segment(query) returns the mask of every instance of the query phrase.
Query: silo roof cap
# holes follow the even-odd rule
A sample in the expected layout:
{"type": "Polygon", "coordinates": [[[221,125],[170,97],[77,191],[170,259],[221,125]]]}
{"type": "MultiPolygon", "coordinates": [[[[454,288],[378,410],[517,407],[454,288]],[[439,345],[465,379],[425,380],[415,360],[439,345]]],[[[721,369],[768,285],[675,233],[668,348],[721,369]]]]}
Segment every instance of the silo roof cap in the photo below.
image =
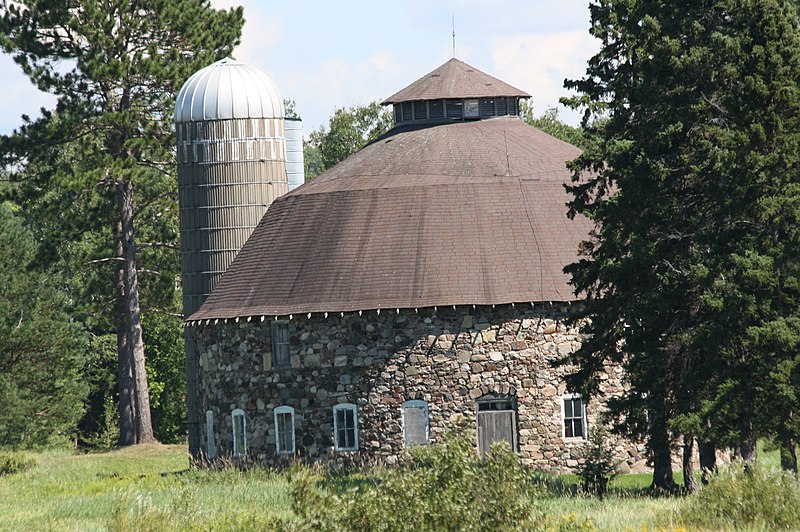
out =
{"type": "Polygon", "coordinates": [[[283,118],[285,113],[283,99],[276,86],[268,76],[259,70],[229,58],[225,58],[198,71],[189,78],[178,93],[175,108],[175,121],[179,123],[195,121],[258,118],[283,118]]]}

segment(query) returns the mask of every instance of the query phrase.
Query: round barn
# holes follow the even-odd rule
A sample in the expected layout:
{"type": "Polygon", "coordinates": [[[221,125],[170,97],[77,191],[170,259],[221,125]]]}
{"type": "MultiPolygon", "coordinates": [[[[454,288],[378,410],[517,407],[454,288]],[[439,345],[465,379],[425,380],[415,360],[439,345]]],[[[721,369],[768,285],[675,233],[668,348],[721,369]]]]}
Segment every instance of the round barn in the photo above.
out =
{"type": "MultiPolygon", "coordinates": [[[[495,442],[508,442],[531,466],[564,471],[578,466],[595,406],[567,392],[553,361],[579,346],[579,332],[565,320],[577,302],[562,268],[578,258],[579,245],[593,227],[587,219],[567,217],[565,184],[571,181],[565,163],[578,155],[580,150],[526,124],[519,117],[520,101],[530,95],[454,58],[384,101],[394,109],[395,128],[325,173],[274,201],[205,303],[186,321],[196,334],[198,362],[197,389],[202,447],[207,455],[245,455],[272,463],[295,455],[310,460],[381,461],[392,464],[406,447],[436,442],[460,418],[474,428],[479,453],[495,442]]],[[[637,447],[620,441],[616,451],[632,469],[644,466],[637,447]]],[[[604,391],[614,393],[620,375],[610,370],[604,391]]]]}

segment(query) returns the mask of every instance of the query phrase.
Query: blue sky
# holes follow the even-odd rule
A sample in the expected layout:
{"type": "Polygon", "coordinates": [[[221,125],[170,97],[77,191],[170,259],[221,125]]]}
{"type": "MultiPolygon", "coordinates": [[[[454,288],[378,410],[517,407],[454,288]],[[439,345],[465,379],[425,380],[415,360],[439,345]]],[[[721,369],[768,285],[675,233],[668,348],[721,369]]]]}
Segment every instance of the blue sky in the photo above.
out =
{"type": "MultiPolygon", "coordinates": [[[[324,123],[337,107],[358,105],[385,98],[452,58],[452,20],[455,16],[456,57],[533,95],[535,114],[557,105],[559,97],[565,95],[563,79],[581,77],[587,61],[598,49],[597,41],[589,35],[588,0],[401,0],[393,2],[300,0],[277,2],[261,0],[211,0],[215,8],[244,5],[246,21],[241,45],[234,51],[235,58],[261,69],[271,77],[285,98],[295,99],[307,133],[324,123]]],[[[0,133],[8,133],[19,125],[22,112],[38,117],[40,107],[53,107],[54,99],[34,88],[8,55],[0,55],[0,83],[4,96],[0,108],[0,133]]],[[[574,112],[561,110],[561,117],[574,125],[580,120],[574,112]]]]}

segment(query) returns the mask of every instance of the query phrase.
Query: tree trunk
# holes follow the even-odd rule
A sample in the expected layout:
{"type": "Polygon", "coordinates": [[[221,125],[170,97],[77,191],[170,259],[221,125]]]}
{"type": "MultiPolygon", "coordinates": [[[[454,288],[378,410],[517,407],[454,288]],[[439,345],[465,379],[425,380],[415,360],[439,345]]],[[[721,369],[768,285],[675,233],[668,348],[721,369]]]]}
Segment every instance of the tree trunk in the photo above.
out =
{"type": "Polygon", "coordinates": [[[755,437],[751,436],[746,436],[739,441],[734,450],[734,457],[743,460],[745,471],[751,472],[751,465],[755,462],[757,456],[756,443],[755,437]]]}
{"type": "Polygon", "coordinates": [[[702,440],[698,440],[698,449],[701,471],[701,479],[703,484],[707,485],[709,481],[708,476],[716,471],[716,449],[714,445],[702,440]]]}
{"type": "Polygon", "coordinates": [[[118,209],[122,231],[121,243],[123,252],[124,290],[123,309],[125,334],[128,348],[118,356],[127,359],[119,364],[131,365],[134,384],[133,416],[135,429],[132,435],[120,435],[120,441],[132,441],[132,443],[142,443],[154,440],[150,412],[149,395],[145,363],[138,289],[138,277],[135,242],[133,184],[121,181],[117,186],[118,209]]]}
{"type": "Polygon", "coordinates": [[[798,474],[798,468],[796,448],[795,441],[790,440],[781,446],[781,468],[785,471],[792,472],[796,477],[798,474]]]}
{"type": "MultiPolygon", "coordinates": [[[[118,357],[118,387],[119,409],[119,445],[124,446],[134,444],[136,439],[135,410],[135,384],[133,373],[132,357],[129,351],[129,345],[127,339],[127,329],[124,309],[125,295],[125,272],[122,262],[118,262],[117,270],[115,316],[116,326],[118,357]]],[[[122,225],[118,222],[117,230],[116,256],[121,258],[123,254],[122,243],[122,225]]]]}
{"type": "Polygon", "coordinates": [[[653,454],[653,481],[651,487],[653,491],[661,491],[674,492],[677,488],[674,478],[672,468],[670,443],[668,433],[665,427],[654,428],[655,434],[651,435],[650,443],[650,447],[653,454]]]}
{"type": "Polygon", "coordinates": [[[692,493],[696,492],[698,488],[694,473],[693,450],[694,452],[694,436],[690,434],[684,436],[682,459],[682,464],[684,480],[684,488],[687,493],[692,493]]]}

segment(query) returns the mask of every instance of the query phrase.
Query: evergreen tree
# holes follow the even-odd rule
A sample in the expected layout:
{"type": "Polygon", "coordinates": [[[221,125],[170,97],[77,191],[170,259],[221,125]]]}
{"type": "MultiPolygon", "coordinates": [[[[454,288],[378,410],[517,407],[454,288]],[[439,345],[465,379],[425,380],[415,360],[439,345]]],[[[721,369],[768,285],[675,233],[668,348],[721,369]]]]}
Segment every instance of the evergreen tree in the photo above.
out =
{"type": "Polygon", "coordinates": [[[137,243],[143,223],[159,218],[168,222],[159,225],[168,239],[150,242],[154,254],[171,255],[173,267],[160,281],[161,286],[173,286],[178,260],[174,242],[177,235],[176,186],[174,176],[174,136],[171,123],[175,96],[182,83],[196,70],[230,54],[238,41],[243,21],[241,8],[225,11],[213,10],[207,0],[66,0],[0,1],[0,43],[40,90],[52,93],[59,99],[54,112],[47,111],[35,122],[23,117],[24,125],[2,143],[13,169],[19,170],[44,150],[56,149],[66,160],[51,172],[83,194],[103,199],[100,217],[91,231],[97,241],[104,241],[112,253],[94,259],[93,263],[114,266],[107,285],[112,287],[100,298],[114,301],[118,357],[118,380],[120,407],[120,444],[130,444],[153,439],[141,321],[140,270],[137,243]]]}
{"type": "MultiPolygon", "coordinates": [[[[581,93],[569,103],[585,108],[584,127],[594,140],[573,164],[576,176],[570,208],[573,215],[585,215],[597,223],[595,234],[584,246],[585,258],[567,268],[577,291],[586,295],[584,330],[591,336],[568,361],[577,366],[569,385],[596,394],[596,377],[608,360],[623,364],[629,385],[623,396],[608,403],[621,433],[645,439],[654,464],[654,488],[674,489],[669,453],[679,431],[711,439],[718,443],[750,442],[773,427],[757,408],[772,396],[772,408],[788,408],[789,393],[776,398],[775,361],[792,361],[798,335],[797,217],[800,200],[797,145],[800,128],[800,44],[795,6],[783,0],[706,0],[687,4],[660,0],[601,0],[591,5],[592,34],[601,40],[601,51],[590,60],[585,78],[566,83],[581,93]]],[[[793,437],[790,407],[779,425],[793,437]]]]}
{"type": "Polygon", "coordinates": [[[70,321],[64,294],[54,282],[54,278],[36,270],[34,263],[36,247],[32,234],[12,212],[8,204],[0,203],[0,405],[0,446],[33,447],[51,444],[67,438],[75,439],[78,420],[83,413],[83,401],[88,390],[82,380],[87,340],[86,336],[78,325],[70,321]]]}

